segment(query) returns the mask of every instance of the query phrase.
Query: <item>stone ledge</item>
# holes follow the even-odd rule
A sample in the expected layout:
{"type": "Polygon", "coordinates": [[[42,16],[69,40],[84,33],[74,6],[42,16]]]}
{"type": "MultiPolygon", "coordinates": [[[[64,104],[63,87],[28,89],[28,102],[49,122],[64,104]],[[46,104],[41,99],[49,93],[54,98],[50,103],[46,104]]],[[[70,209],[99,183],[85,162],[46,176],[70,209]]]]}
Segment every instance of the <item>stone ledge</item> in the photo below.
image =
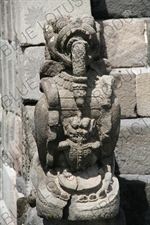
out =
{"type": "Polygon", "coordinates": [[[134,174],[135,175],[131,174],[120,174],[119,177],[122,178],[123,178],[130,181],[139,181],[150,184],[150,175],[146,175],[134,174]]]}

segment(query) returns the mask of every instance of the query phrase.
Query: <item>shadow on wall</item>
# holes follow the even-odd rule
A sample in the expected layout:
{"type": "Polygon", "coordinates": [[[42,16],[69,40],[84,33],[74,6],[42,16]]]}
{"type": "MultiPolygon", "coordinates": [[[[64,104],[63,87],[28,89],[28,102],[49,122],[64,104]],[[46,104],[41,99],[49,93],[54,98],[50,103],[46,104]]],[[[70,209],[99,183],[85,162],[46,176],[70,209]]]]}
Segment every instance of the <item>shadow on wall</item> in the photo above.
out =
{"type": "Polygon", "coordinates": [[[104,35],[104,26],[102,21],[99,21],[100,27],[100,39],[101,43],[100,54],[100,58],[104,58],[108,59],[106,45],[104,35]]]}
{"type": "Polygon", "coordinates": [[[95,19],[101,19],[120,18],[125,18],[130,17],[135,18],[150,17],[150,1],[148,0],[123,0],[117,0],[119,1],[113,0],[91,0],[92,14],[93,15],[95,19]]]}
{"type": "Polygon", "coordinates": [[[109,18],[109,14],[108,13],[106,4],[105,0],[91,0],[91,4],[92,14],[93,15],[95,19],[99,19],[99,18],[103,19],[107,19],[109,18]]]}
{"type": "Polygon", "coordinates": [[[145,184],[147,183],[137,180],[127,180],[118,176],[120,173],[119,174],[119,169],[117,163],[116,164],[116,175],[118,178],[120,186],[120,205],[122,209],[124,212],[126,219],[126,225],[150,225],[150,184],[145,184]]]}

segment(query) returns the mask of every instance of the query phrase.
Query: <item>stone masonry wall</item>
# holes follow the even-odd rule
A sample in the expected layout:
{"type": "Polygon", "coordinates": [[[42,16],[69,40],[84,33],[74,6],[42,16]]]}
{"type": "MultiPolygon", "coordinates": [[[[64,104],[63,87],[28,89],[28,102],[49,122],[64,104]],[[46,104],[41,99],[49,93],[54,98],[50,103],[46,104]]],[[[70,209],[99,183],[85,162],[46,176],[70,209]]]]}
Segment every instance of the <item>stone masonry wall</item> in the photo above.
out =
{"type": "Polygon", "coordinates": [[[32,210],[27,203],[26,199],[30,192],[31,186],[29,179],[29,171],[30,165],[33,155],[36,150],[36,144],[33,135],[33,126],[34,108],[36,103],[40,98],[42,94],[39,90],[39,73],[40,65],[44,62],[45,43],[42,30],[44,22],[49,20],[51,18],[56,18],[65,14],[77,15],[82,13],[91,14],[91,10],[90,1],[74,0],[66,0],[62,2],[61,0],[39,0],[35,1],[25,0],[2,0],[0,3],[0,54],[0,89],[2,110],[0,107],[0,116],[2,136],[2,145],[0,153],[0,206],[0,225],[13,225],[26,223],[27,224],[40,224],[41,219],[37,217],[35,209],[32,210]]]}
{"type": "Polygon", "coordinates": [[[101,25],[102,34],[102,41],[104,44],[103,55],[108,58],[112,66],[112,70],[111,75],[113,75],[115,79],[116,94],[121,106],[121,125],[119,139],[115,150],[116,164],[116,174],[118,177],[120,182],[121,198],[121,206],[125,214],[127,225],[146,225],[150,224],[150,57],[149,53],[150,39],[150,5],[148,1],[119,1],[117,2],[112,0],[100,1],[96,1],[92,0],[92,13],[101,25]],[[105,9],[102,14],[102,4],[105,9]]]}
{"type": "Polygon", "coordinates": [[[0,180],[1,185],[0,208],[0,224],[8,224],[13,225],[17,224],[17,207],[16,203],[17,199],[23,196],[17,185],[18,181],[16,180],[21,177],[22,163],[22,128],[21,105],[21,98],[20,94],[21,88],[21,78],[17,70],[17,41],[15,33],[14,24],[14,20],[16,13],[16,9],[14,4],[12,4],[12,1],[0,1],[0,29],[1,27],[0,34],[0,83],[1,105],[1,131],[2,143],[0,151],[0,173],[1,171],[0,180]]]}
{"type": "Polygon", "coordinates": [[[1,24],[0,29],[0,62],[2,66],[0,68],[0,88],[2,108],[1,113],[2,145],[0,155],[0,178],[2,194],[0,197],[1,210],[0,215],[0,224],[17,224],[17,210],[16,203],[17,199],[21,199],[21,203],[24,202],[24,207],[20,207],[20,202],[17,203],[19,207],[18,218],[19,224],[26,220],[26,224],[42,224],[42,220],[39,221],[35,212],[26,203],[26,199],[31,189],[29,179],[29,167],[33,154],[36,150],[36,145],[33,136],[33,124],[34,108],[36,103],[41,96],[39,89],[39,70],[40,66],[44,60],[44,42],[42,28],[44,21],[61,15],[67,14],[78,15],[82,13],[92,14],[101,25],[101,40],[104,47],[101,49],[103,57],[107,57],[112,66],[112,70],[111,74],[115,79],[116,94],[121,106],[121,126],[119,138],[115,151],[116,161],[116,174],[120,180],[121,200],[121,206],[125,214],[127,225],[150,225],[150,3],[146,0],[139,1],[133,0],[118,1],[112,0],[91,0],[91,6],[89,0],[66,0],[62,2],[61,0],[39,0],[35,1],[23,0],[2,0],[0,3],[0,18],[1,24]]]}

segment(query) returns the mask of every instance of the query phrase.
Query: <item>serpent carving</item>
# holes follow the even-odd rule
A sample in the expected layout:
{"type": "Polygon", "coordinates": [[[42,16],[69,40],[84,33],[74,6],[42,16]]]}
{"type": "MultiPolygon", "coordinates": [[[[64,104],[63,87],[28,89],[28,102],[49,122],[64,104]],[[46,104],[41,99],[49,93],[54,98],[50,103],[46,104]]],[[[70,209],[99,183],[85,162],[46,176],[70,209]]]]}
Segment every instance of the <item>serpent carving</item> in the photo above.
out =
{"type": "Polygon", "coordinates": [[[101,40],[100,33],[100,25],[94,21],[93,16],[83,15],[78,17],[71,17],[67,16],[59,19],[57,21],[51,20],[44,25],[44,35],[46,42],[46,59],[44,63],[41,67],[40,74],[41,81],[40,86],[43,96],[38,102],[35,109],[35,137],[38,150],[35,154],[31,167],[31,178],[34,188],[37,212],[41,217],[50,219],[85,220],[100,220],[114,217],[118,213],[119,205],[119,187],[118,182],[114,175],[114,150],[118,137],[120,125],[120,108],[113,91],[114,83],[113,77],[108,75],[111,68],[107,59],[100,58],[101,40]]]}

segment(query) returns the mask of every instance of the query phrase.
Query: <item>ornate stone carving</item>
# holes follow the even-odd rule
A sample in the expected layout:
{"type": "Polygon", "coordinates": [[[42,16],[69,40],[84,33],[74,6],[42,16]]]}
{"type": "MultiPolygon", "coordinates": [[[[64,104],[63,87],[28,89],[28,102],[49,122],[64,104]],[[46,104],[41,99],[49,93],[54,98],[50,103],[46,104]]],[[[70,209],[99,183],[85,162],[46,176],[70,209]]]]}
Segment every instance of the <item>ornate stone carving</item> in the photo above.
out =
{"type": "Polygon", "coordinates": [[[111,70],[110,64],[107,59],[100,58],[101,41],[100,34],[100,25],[94,21],[93,16],[83,15],[79,17],[71,17],[67,16],[56,21],[51,20],[46,23],[44,27],[44,34],[46,42],[46,59],[44,63],[41,67],[40,74],[41,81],[40,86],[43,95],[37,104],[35,110],[35,135],[38,151],[34,156],[31,167],[31,179],[34,187],[33,196],[29,196],[29,200],[36,199],[36,207],[39,216],[48,219],[67,219],[72,221],[91,220],[98,220],[112,218],[118,213],[119,207],[119,187],[117,178],[114,175],[114,150],[118,137],[120,122],[120,109],[113,91],[114,83],[113,77],[108,75],[111,70]]]}

